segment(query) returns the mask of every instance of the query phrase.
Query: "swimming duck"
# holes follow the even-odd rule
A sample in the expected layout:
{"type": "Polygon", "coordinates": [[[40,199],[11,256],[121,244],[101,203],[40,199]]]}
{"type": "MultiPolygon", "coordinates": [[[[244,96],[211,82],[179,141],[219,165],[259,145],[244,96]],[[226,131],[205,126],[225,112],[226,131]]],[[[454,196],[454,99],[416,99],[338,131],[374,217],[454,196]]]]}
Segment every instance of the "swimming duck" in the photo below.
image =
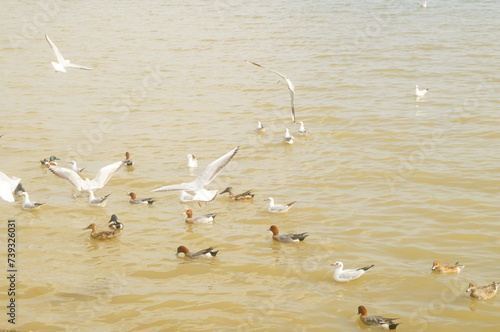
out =
{"type": "Polygon", "coordinates": [[[119,230],[123,229],[124,227],[123,223],[119,222],[117,217],[116,214],[113,214],[111,217],[110,221],[108,223],[108,227],[112,229],[119,230]]]}
{"type": "Polygon", "coordinates": [[[271,197],[268,198],[264,200],[267,201],[269,201],[268,210],[269,212],[274,213],[286,213],[290,208],[296,201],[286,204],[276,204],[274,203],[274,199],[271,197]]]}
{"type": "Polygon", "coordinates": [[[28,193],[25,191],[20,194],[23,196],[24,196],[24,201],[23,199],[22,207],[27,210],[30,210],[35,209],[46,203],[42,203],[32,202],[30,201],[28,193]]]}
{"type": "Polygon", "coordinates": [[[41,162],[42,165],[44,165],[48,167],[51,166],[57,166],[57,164],[56,160],[61,160],[53,155],[48,158],[49,159],[45,158],[39,162],[41,162]]]}
{"type": "Polygon", "coordinates": [[[429,88],[423,90],[419,90],[418,85],[415,85],[415,96],[419,97],[423,97],[428,92],[429,88]]]}
{"type": "Polygon", "coordinates": [[[96,198],[93,190],[88,190],[89,196],[89,205],[96,206],[105,207],[108,198],[111,194],[111,193],[101,197],[96,198]]]}
{"type": "Polygon", "coordinates": [[[76,161],[72,160],[67,163],[71,165],[71,169],[77,173],[83,172],[82,171],[86,168],[78,168],[77,165],[76,161]]]}
{"type": "Polygon", "coordinates": [[[184,253],[185,257],[192,258],[190,259],[203,258],[208,258],[215,257],[217,254],[219,250],[213,251],[214,247],[210,247],[206,249],[204,249],[194,253],[192,253],[184,246],[178,246],[176,256],[180,253],[184,253]]]}
{"type": "Polygon", "coordinates": [[[434,260],[431,270],[434,271],[441,273],[458,273],[466,266],[464,265],[459,265],[459,262],[457,262],[453,265],[443,264],[438,260],[436,260],[435,262],[434,260]]]}
{"type": "Polygon", "coordinates": [[[126,159],[123,161],[127,166],[131,166],[135,163],[130,159],[130,154],[131,153],[127,152],[125,154],[126,159]]]}
{"type": "Polygon", "coordinates": [[[371,268],[375,265],[371,265],[364,267],[356,269],[349,269],[343,270],[343,263],[339,261],[335,263],[330,265],[335,267],[334,276],[333,274],[334,280],[335,280],[339,282],[347,282],[353,280],[354,280],[360,277],[364,274],[371,268]]]}
{"type": "Polygon", "coordinates": [[[187,167],[191,168],[195,168],[198,167],[198,160],[196,158],[193,154],[188,154],[187,156],[188,160],[187,167]]]}
{"type": "Polygon", "coordinates": [[[474,283],[469,283],[469,288],[465,291],[471,293],[470,296],[479,299],[487,299],[491,298],[496,295],[500,282],[493,282],[493,283],[485,286],[481,286],[479,287],[474,283]]]}
{"type": "Polygon", "coordinates": [[[245,192],[235,195],[234,195],[232,187],[228,187],[219,194],[221,195],[227,192],[232,200],[246,200],[251,199],[253,198],[255,194],[251,193],[252,190],[249,190],[245,192]]]}
{"type": "Polygon", "coordinates": [[[216,217],[217,213],[213,213],[207,214],[193,218],[192,216],[194,212],[190,209],[188,209],[182,214],[188,216],[185,220],[186,223],[194,224],[197,223],[212,223],[216,217]]]}
{"type": "Polygon", "coordinates": [[[277,241],[284,242],[295,242],[302,241],[309,235],[307,232],[298,234],[291,233],[279,234],[279,230],[277,226],[273,225],[272,224],[268,230],[273,232],[272,238],[277,241]]]}
{"type": "Polygon", "coordinates": [[[211,183],[214,179],[227,164],[232,159],[239,149],[239,147],[236,147],[221,157],[210,163],[196,179],[188,183],[184,183],[166,186],[153,190],[153,192],[162,191],[194,191],[195,193],[193,200],[201,202],[210,202],[214,200],[218,194],[218,190],[207,190],[203,187],[211,183]]]}
{"type": "Polygon", "coordinates": [[[18,192],[21,187],[23,192],[25,190],[23,189],[21,183],[20,184],[21,179],[13,176],[14,177],[9,178],[7,175],[0,171],[0,197],[4,200],[8,202],[13,202],[15,201],[14,196],[14,194],[18,192]],[[21,186],[20,188],[18,187],[21,186]]]}
{"type": "Polygon", "coordinates": [[[255,130],[256,131],[261,133],[265,132],[266,129],[265,128],[260,121],[259,121],[255,130]]]}
{"type": "Polygon", "coordinates": [[[305,124],[301,121],[297,123],[300,125],[298,132],[300,134],[306,134],[308,133],[305,128],[304,125],[305,124]]]}
{"type": "Polygon", "coordinates": [[[396,329],[396,327],[401,323],[395,323],[392,321],[400,318],[385,318],[380,316],[372,315],[373,316],[368,316],[367,309],[363,306],[359,306],[358,309],[358,314],[360,314],[360,318],[363,323],[367,325],[373,326],[377,326],[382,328],[391,330],[396,329]]]}
{"type": "Polygon", "coordinates": [[[97,173],[93,180],[89,180],[87,177],[84,181],[81,176],[76,172],[74,170],[58,166],[50,166],[49,169],[55,175],[68,181],[72,185],[79,191],[96,190],[104,187],[104,186],[116,172],[118,172],[125,163],[125,161],[119,161],[101,168],[97,173]]]}
{"type": "Polygon", "coordinates": [[[130,192],[126,194],[132,198],[129,200],[131,204],[139,204],[143,203],[152,204],[155,202],[152,197],[148,198],[137,198],[137,196],[134,192],[130,192]]]}
{"type": "Polygon", "coordinates": [[[99,240],[105,240],[114,238],[118,236],[120,234],[113,231],[105,231],[97,232],[98,226],[94,223],[92,223],[83,230],[89,229],[93,230],[92,231],[90,235],[93,238],[99,240]]]}
{"type": "Polygon", "coordinates": [[[289,144],[293,144],[294,140],[294,138],[291,134],[290,136],[289,130],[290,129],[286,128],[285,133],[285,135],[283,139],[283,142],[289,144]]]}

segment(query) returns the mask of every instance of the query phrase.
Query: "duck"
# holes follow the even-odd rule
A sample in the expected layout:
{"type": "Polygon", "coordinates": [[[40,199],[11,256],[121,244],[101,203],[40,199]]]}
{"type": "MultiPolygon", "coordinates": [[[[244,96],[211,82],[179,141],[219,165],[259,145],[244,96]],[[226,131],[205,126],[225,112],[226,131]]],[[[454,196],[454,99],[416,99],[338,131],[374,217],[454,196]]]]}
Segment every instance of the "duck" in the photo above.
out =
{"type": "Polygon", "coordinates": [[[477,287],[476,283],[469,283],[469,287],[467,288],[466,292],[470,292],[470,296],[479,299],[487,299],[491,298],[496,295],[500,282],[492,282],[494,283],[488,285],[482,286],[477,287]]]}
{"type": "Polygon", "coordinates": [[[116,214],[112,214],[114,215],[111,215],[111,218],[108,223],[108,227],[111,229],[118,230],[120,230],[124,228],[123,222],[122,224],[118,219],[116,214]]]}
{"type": "Polygon", "coordinates": [[[13,176],[9,177],[4,173],[0,171],[0,197],[4,200],[11,203],[15,201],[14,195],[20,190],[24,191],[24,189],[20,183],[21,179],[13,176]]]}
{"type": "Polygon", "coordinates": [[[271,197],[269,197],[265,199],[265,201],[269,201],[268,210],[268,212],[275,213],[286,213],[290,208],[296,201],[286,204],[276,204],[274,203],[274,199],[271,197]]]}
{"type": "Polygon", "coordinates": [[[429,88],[423,90],[419,90],[418,85],[415,85],[415,96],[417,97],[421,97],[426,96],[424,95],[428,92],[429,88]]]}
{"type": "Polygon", "coordinates": [[[152,204],[156,201],[151,197],[147,198],[137,198],[137,195],[133,192],[128,192],[127,195],[129,195],[131,197],[129,201],[132,204],[142,204],[140,203],[148,204],[152,204]]]}
{"type": "Polygon", "coordinates": [[[339,282],[346,282],[357,279],[367,272],[367,271],[375,265],[371,265],[360,268],[354,269],[349,269],[343,270],[343,264],[340,260],[335,263],[330,265],[335,267],[334,276],[333,274],[334,280],[335,280],[339,282]]]}
{"type": "Polygon", "coordinates": [[[465,265],[460,265],[458,261],[453,265],[445,264],[441,264],[440,260],[436,260],[435,262],[434,260],[431,270],[436,272],[443,273],[460,273],[460,272],[464,267],[465,269],[465,265]]]}
{"type": "Polygon", "coordinates": [[[126,152],[125,155],[126,158],[125,159],[123,162],[128,166],[130,166],[134,165],[134,163],[130,158],[130,153],[128,152],[126,152]]]}
{"type": "Polygon", "coordinates": [[[394,323],[393,321],[400,318],[385,318],[381,316],[378,316],[374,315],[368,316],[368,314],[367,309],[363,306],[359,306],[358,309],[358,314],[360,314],[360,318],[363,323],[370,326],[376,326],[380,327],[384,329],[394,330],[401,323],[394,323]]]}
{"type": "Polygon", "coordinates": [[[184,253],[185,257],[192,258],[190,259],[203,258],[211,258],[216,256],[219,251],[219,250],[213,251],[214,247],[210,247],[206,249],[201,250],[197,252],[193,253],[190,252],[187,247],[183,246],[178,246],[176,256],[180,253],[184,253]]]}
{"type": "Polygon", "coordinates": [[[304,135],[302,134],[306,134],[308,133],[305,128],[304,125],[305,124],[301,121],[298,122],[298,123],[300,126],[298,132],[298,133],[304,135]]]}
{"type": "Polygon", "coordinates": [[[98,227],[95,223],[91,223],[90,225],[85,228],[84,229],[84,230],[89,229],[93,230],[92,231],[90,235],[93,238],[99,240],[104,240],[111,239],[116,237],[120,234],[114,231],[105,231],[97,232],[98,227]]]}
{"type": "Polygon", "coordinates": [[[188,209],[182,214],[188,216],[185,220],[185,222],[190,224],[205,223],[212,223],[218,213],[212,213],[199,216],[194,218],[192,217],[193,213],[192,209],[188,209]]]}
{"type": "Polygon", "coordinates": [[[31,202],[29,198],[29,194],[25,191],[20,194],[25,197],[24,198],[22,205],[23,209],[30,210],[36,209],[45,204],[46,203],[43,203],[31,202]]]}
{"type": "Polygon", "coordinates": [[[82,171],[86,168],[79,168],[77,165],[76,161],[72,160],[67,163],[71,165],[71,169],[77,173],[83,172],[82,171]]]}
{"type": "Polygon", "coordinates": [[[40,160],[41,164],[47,166],[47,167],[52,166],[56,166],[58,165],[56,161],[57,160],[61,160],[53,155],[48,158],[44,158],[43,160],[40,160]]]}
{"type": "Polygon", "coordinates": [[[79,191],[84,191],[100,189],[104,187],[104,186],[116,172],[118,172],[127,161],[119,161],[101,168],[97,173],[93,180],[89,180],[87,177],[84,181],[78,173],[71,169],[58,166],[50,166],[49,169],[55,175],[68,181],[72,185],[79,191]]]}
{"type": "Polygon", "coordinates": [[[187,156],[188,160],[187,167],[191,168],[195,168],[198,167],[198,160],[196,158],[193,154],[188,154],[187,156]]]}
{"type": "Polygon", "coordinates": [[[228,193],[230,198],[233,200],[248,200],[253,198],[255,194],[251,193],[252,190],[249,190],[239,194],[235,195],[232,187],[227,187],[227,188],[223,190],[220,194],[221,195],[225,193],[228,193]]]}
{"type": "Polygon", "coordinates": [[[258,121],[257,126],[255,130],[255,131],[260,133],[264,133],[266,129],[260,121],[258,121]]]}
{"type": "Polygon", "coordinates": [[[283,139],[283,142],[287,144],[291,144],[290,145],[294,143],[294,138],[290,133],[288,128],[286,128],[285,133],[285,135],[283,139]]]}
{"type": "Polygon", "coordinates": [[[93,190],[88,190],[89,196],[89,205],[94,206],[96,206],[105,207],[107,200],[111,194],[111,193],[108,194],[104,196],[96,198],[93,190]]]}
{"type": "Polygon", "coordinates": [[[275,241],[284,242],[297,242],[302,241],[309,235],[308,232],[296,234],[292,233],[279,234],[279,230],[277,226],[275,225],[271,225],[269,229],[273,233],[272,237],[275,241]]]}
{"type": "Polygon", "coordinates": [[[191,191],[195,193],[193,200],[200,202],[205,202],[207,203],[212,201],[218,196],[218,190],[207,190],[203,188],[212,182],[220,172],[229,162],[239,150],[239,145],[221,157],[210,163],[196,179],[190,182],[165,186],[154,190],[152,192],[165,191],[191,191]]]}

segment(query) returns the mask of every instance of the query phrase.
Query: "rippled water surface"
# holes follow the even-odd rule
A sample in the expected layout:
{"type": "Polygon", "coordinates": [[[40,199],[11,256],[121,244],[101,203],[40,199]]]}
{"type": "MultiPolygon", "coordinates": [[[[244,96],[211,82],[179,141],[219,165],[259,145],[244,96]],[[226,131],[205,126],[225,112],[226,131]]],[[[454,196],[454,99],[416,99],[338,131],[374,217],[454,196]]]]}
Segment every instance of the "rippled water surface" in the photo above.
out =
{"type": "MultiPolygon", "coordinates": [[[[358,305],[365,305],[370,313],[400,318],[399,331],[497,331],[500,320],[500,296],[484,301],[471,300],[465,290],[470,281],[485,284],[500,280],[499,181],[500,123],[498,93],[500,3],[493,1],[430,0],[427,8],[419,8],[415,1],[136,1],[5,1],[0,16],[0,71],[1,93],[0,152],[3,161],[0,171],[20,179],[33,200],[47,203],[35,212],[24,211],[18,203],[0,202],[0,218],[17,220],[17,325],[11,326],[1,311],[0,327],[28,331],[222,331],[282,330],[349,331],[366,330],[356,314],[358,305]],[[160,186],[188,181],[207,164],[238,145],[241,150],[208,188],[221,190],[230,184],[237,191],[253,189],[256,195],[252,202],[233,202],[223,196],[205,206],[179,202],[177,192],[153,193],[158,201],[152,206],[129,204],[126,192],[133,191],[143,197],[160,186]],[[84,168],[84,176],[93,177],[100,167],[123,159],[125,151],[131,152],[135,167],[119,171],[97,195],[112,194],[106,208],[89,207],[85,195],[76,195],[72,187],[40,166],[39,159],[55,154],[63,165],[73,158],[84,168]],[[289,93],[277,76],[245,62],[251,60],[286,74],[295,85],[297,121],[304,121],[309,134],[301,137],[289,115],[289,93]],[[120,238],[104,242],[92,240],[83,228],[94,221],[103,229],[113,212],[126,225],[120,238]],[[376,264],[363,278],[342,285],[333,281],[331,264],[340,259],[349,268],[376,264]],[[55,59],[43,35],[48,34],[66,58],[94,70],[55,73],[49,63],[55,59]],[[179,244],[196,251],[213,245],[220,250],[216,260],[190,261],[174,255],[179,244]],[[268,227],[274,223],[284,232],[310,232],[310,236],[302,243],[273,243],[268,227]],[[461,262],[467,266],[460,275],[433,275],[429,269],[436,258],[448,263],[461,262]],[[216,224],[187,226],[181,213],[191,207],[196,215],[217,211],[216,224]],[[286,215],[268,214],[264,198],[272,196],[280,203],[298,201],[286,215]],[[185,165],[187,152],[197,156],[201,165],[192,175],[185,165]],[[286,147],[281,141],[287,126],[295,137],[295,144],[286,147]],[[413,96],[415,84],[431,90],[419,101],[413,96]],[[258,120],[268,128],[264,135],[253,132],[258,120]]],[[[2,223],[0,238],[2,257],[6,256],[7,223],[2,223]]],[[[0,296],[3,308],[8,302],[5,277],[0,296]]],[[[0,269],[7,270],[5,258],[0,269]]]]}

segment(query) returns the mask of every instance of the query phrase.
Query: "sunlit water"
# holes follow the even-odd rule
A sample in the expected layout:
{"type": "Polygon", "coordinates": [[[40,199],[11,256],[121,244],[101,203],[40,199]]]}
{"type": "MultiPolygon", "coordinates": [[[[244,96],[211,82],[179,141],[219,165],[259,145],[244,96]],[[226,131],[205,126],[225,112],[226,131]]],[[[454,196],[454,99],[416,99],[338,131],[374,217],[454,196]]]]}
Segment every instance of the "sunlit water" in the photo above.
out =
{"type": "MultiPolygon", "coordinates": [[[[365,305],[370,313],[400,318],[399,331],[496,331],[500,320],[499,297],[483,301],[471,300],[464,291],[471,280],[483,285],[499,279],[499,150],[498,53],[500,4],[496,1],[428,1],[428,8],[418,8],[416,1],[190,1],[50,1],[32,2],[6,1],[0,14],[0,80],[2,84],[0,135],[1,172],[19,177],[33,200],[47,203],[34,213],[23,210],[19,204],[0,203],[0,216],[17,220],[18,263],[17,325],[11,326],[1,311],[0,327],[27,331],[306,330],[353,331],[365,329],[356,314],[358,305],[365,305]],[[159,186],[190,181],[186,153],[199,157],[199,169],[238,145],[240,151],[208,189],[223,189],[230,184],[236,191],[255,190],[254,202],[239,203],[222,196],[206,206],[179,203],[178,193],[153,193],[158,201],[152,206],[129,204],[126,192],[133,191],[143,197],[159,186]],[[87,206],[87,196],[76,196],[72,187],[40,166],[39,159],[55,154],[63,165],[74,158],[85,170],[83,175],[92,178],[100,167],[123,159],[125,151],[131,152],[135,167],[118,172],[98,195],[113,193],[105,208],[87,206]],[[295,83],[297,120],[304,122],[310,134],[301,137],[289,117],[289,92],[276,75],[244,62],[249,59],[285,74],[295,83]],[[113,212],[126,226],[120,238],[105,242],[92,241],[82,228],[95,221],[103,230],[113,212]],[[331,264],[341,259],[347,268],[376,264],[363,278],[343,285],[333,281],[331,264]],[[49,63],[55,59],[43,35],[47,32],[64,56],[77,64],[93,67],[93,71],[69,70],[67,74],[55,73],[49,63]],[[189,261],[174,255],[179,244],[196,251],[214,245],[221,251],[213,261],[189,261]],[[267,229],[274,223],[284,232],[310,232],[310,236],[299,244],[274,244],[267,229]],[[195,214],[218,212],[215,225],[185,225],[182,212],[190,206],[195,214]],[[467,266],[459,275],[432,275],[430,269],[434,259],[449,263],[459,261],[467,266]],[[297,202],[285,216],[267,213],[265,198],[271,196],[280,203],[297,202]],[[296,138],[293,147],[281,143],[286,126],[296,138]],[[415,84],[430,91],[418,101],[413,95],[415,84]],[[268,128],[263,135],[253,132],[258,120],[268,128]]],[[[6,257],[6,223],[2,223],[0,238],[2,257],[6,257]]],[[[2,308],[10,298],[2,290],[2,308]]]]}

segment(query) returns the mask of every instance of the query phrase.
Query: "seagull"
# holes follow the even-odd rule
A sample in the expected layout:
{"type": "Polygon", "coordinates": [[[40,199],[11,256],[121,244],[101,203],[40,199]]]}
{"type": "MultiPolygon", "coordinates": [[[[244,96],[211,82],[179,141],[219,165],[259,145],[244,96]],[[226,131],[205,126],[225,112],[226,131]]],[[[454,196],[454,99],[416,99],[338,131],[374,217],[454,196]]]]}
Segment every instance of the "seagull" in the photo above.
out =
{"type": "Polygon", "coordinates": [[[254,62],[246,61],[248,63],[257,66],[274,73],[284,79],[290,92],[291,104],[291,118],[294,123],[295,121],[295,115],[294,100],[295,90],[294,92],[294,87],[290,79],[286,76],[276,71],[272,70],[254,62]]]}
{"type": "Polygon", "coordinates": [[[62,178],[68,181],[72,185],[79,191],[83,191],[94,190],[102,188],[110,179],[125,163],[125,161],[119,161],[101,168],[96,175],[92,181],[87,178],[83,180],[80,175],[76,172],[74,170],[58,166],[50,166],[49,170],[57,176],[62,178]]]}
{"type": "Polygon", "coordinates": [[[264,133],[266,129],[265,128],[260,121],[259,121],[255,130],[255,131],[263,133],[263,131],[264,133]]]}
{"type": "Polygon", "coordinates": [[[349,269],[343,270],[343,263],[339,261],[335,263],[330,265],[336,267],[335,271],[334,272],[334,280],[338,281],[339,282],[346,282],[357,279],[367,272],[366,271],[373,267],[375,265],[372,265],[356,269],[349,269]]]}
{"type": "Polygon", "coordinates": [[[13,176],[14,177],[9,178],[7,175],[0,171],[0,197],[4,200],[8,202],[14,202],[15,200],[13,195],[17,188],[20,184],[21,179],[13,176]]]}
{"type": "Polygon", "coordinates": [[[297,123],[300,125],[298,132],[300,134],[306,134],[308,133],[305,128],[304,125],[305,124],[301,121],[297,123]]]}
{"type": "Polygon", "coordinates": [[[96,198],[94,194],[93,190],[88,190],[89,194],[89,205],[96,206],[105,207],[108,198],[111,194],[111,193],[101,197],[96,198]]]}
{"type": "Polygon", "coordinates": [[[71,165],[71,169],[76,172],[78,173],[82,172],[85,168],[78,168],[77,165],[76,161],[72,160],[67,163],[71,165]]]}
{"type": "Polygon", "coordinates": [[[295,202],[294,200],[293,202],[286,204],[276,204],[274,203],[274,199],[271,197],[268,198],[264,200],[267,201],[269,201],[268,210],[269,212],[276,213],[286,213],[295,202]]]}
{"type": "Polygon", "coordinates": [[[42,203],[32,202],[30,201],[28,193],[25,191],[20,194],[25,197],[24,198],[22,205],[23,209],[30,210],[35,209],[46,203],[42,203]]]}
{"type": "Polygon", "coordinates": [[[429,88],[423,90],[419,90],[418,85],[415,85],[416,89],[415,91],[415,95],[418,97],[422,97],[428,92],[429,88]]]}
{"type": "Polygon", "coordinates": [[[419,6],[419,7],[426,8],[427,6],[427,1],[420,1],[418,2],[419,6]]]}
{"type": "Polygon", "coordinates": [[[164,191],[194,191],[195,193],[193,200],[200,202],[209,202],[215,199],[218,193],[218,190],[208,190],[204,189],[204,186],[210,184],[223,168],[232,159],[239,149],[239,146],[238,146],[216,160],[210,163],[200,175],[194,180],[188,183],[184,183],[166,186],[153,190],[153,192],[164,191]]]}
{"type": "Polygon", "coordinates": [[[56,72],[67,72],[65,68],[67,67],[72,68],[87,70],[92,70],[92,68],[90,68],[70,63],[70,60],[66,60],[62,55],[55,44],[50,39],[46,33],[45,35],[46,39],[48,42],[52,50],[56,56],[58,62],[51,62],[51,63],[54,68],[56,72]]]}
{"type": "Polygon", "coordinates": [[[283,142],[289,144],[293,144],[294,140],[294,138],[290,133],[288,128],[286,128],[285,135],[283,139],[283,142]]]}
{"type": "Polygon", "coordinates": [[[193,200],[193,195],[190,194],[185,191],[181,191],[180,196],[179,198],[181,202],[192,202],[193,200]]]}
{"type": "Polygon", "coordinates": [[[187,156],[188,160],[187,167],[191,168],[195,168],[198,167],[198,162],[196,158],[193,154],[188,154],[187,156]]]}

